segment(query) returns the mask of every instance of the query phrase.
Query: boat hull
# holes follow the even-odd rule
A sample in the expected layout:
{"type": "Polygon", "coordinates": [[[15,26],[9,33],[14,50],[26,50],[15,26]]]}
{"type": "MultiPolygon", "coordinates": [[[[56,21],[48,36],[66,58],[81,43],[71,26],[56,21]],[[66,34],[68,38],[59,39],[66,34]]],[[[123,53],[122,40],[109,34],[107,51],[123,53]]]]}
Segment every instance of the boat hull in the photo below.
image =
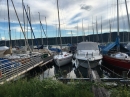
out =
{"type": "Polygon", "coordinates": [[[130,60],[120,59],[114,58],[107,55],[103,55],[103,60],[102,58],[103,62],[104,62],[110,65],[112,65],[116,67],[117,67],[128,70],[130,69],[130,60]]]}
{"type": "Polygon", "coordinates": [[[54,58],[54,61],[57,66],[62,66],[67,64],[71,62],[72,58],[72,56],[68,56],[68,57],[57,59],[59,58],[54,58]]]}
{"type": "Polygon", "coordinates": [[[90,65],[90,68],[94,68],[98,65],[99,61],[100,60],[89,61],[89,62],[86,60],[84,60],[76,59],[75,65],[77,66],[81,66],[85,68],[89,68],[90,65]]]}

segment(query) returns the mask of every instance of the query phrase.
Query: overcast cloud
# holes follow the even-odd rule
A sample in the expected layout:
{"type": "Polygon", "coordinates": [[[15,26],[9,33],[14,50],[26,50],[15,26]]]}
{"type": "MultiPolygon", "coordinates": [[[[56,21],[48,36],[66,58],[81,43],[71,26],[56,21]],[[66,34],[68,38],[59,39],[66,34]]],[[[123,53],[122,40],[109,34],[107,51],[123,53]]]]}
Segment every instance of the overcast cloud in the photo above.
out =
{"type": "MultiPolygon", "coordinates": [[[[109,32],[110,26],[109,20],[110,22],[111,20],[112,30],[112,31],[116,31],[117,27],[116,17],[117,15],[116,10],[117,12],[116,5],[116,1],[118,0],[58,0],[59,2],[60,19],[61,23],[62,36],[70,36],[70,34],[71,30],[73,35],[77,35],[76,33],[77,31],[77,24],[78,26],[79,35],[82,35],[82,27],[86,33],[89,31],[90,34],[92,34],[92,23],[95,29],[96,27],[96,17],[97,19],[97,24],[99,32],[100,34],[101,26],[101,17],[102,17],[103,33],[108,32],[109,32]],[[83,25],[82,23],[83,20],[83,25]]],[[[27,10],[27,4],[30,8],[31,14],[31,21],[33,28],[35,32],[36,37],[40,37],[38,33],[40,33],[39,15],[38,12],[40,13],[41,22],[42,22],[45,32],[46,30],[46,25],[45,18],[46,16],[47,26],[47,33],[48,37],[54,37],[56,34],[57,36],[56,32],[58,25],[58,20],[57,5],[57,1],[55,0],[24,0],[24,4],[27,10]]],[[[1,37],[4,37],[4,34],[1,33],[6,32],[4,33],[8,34],[8,29],[7,31],[8,25],[7,4],[7,0],[0,0],[0,25],[1,37]]],[[[128,23],[125,5],[125,0],[119,0],[119,4],[120,22],[120,31],[124,30],[127,31],[128,31],[128,23]],[[125,28],[124,26],[125,24],[125,28]]],[[[18,23],[18,20],[15,13],[14,9],[12,5],[11,0],[9,0],[9,5],[10,11],[9,9],[10,15],[11,29],[16,29],[17,35],[19,31],[20,33],[20,27],[18,23]]],[[[23,15],[22,0],[13,0],[18,16],[23,27],[23,15]]],[[[130,4],[128,1],[127,5],[129,6],[130,4]]],[[[25,20],[27,23],[27,21],[26,17],[25,20]]],[[[130,8],[130,7],[128,8],[129,10],[130,8]]],[[[26,22],[26,26],[27,26],[27,24],[26,22]]]]}

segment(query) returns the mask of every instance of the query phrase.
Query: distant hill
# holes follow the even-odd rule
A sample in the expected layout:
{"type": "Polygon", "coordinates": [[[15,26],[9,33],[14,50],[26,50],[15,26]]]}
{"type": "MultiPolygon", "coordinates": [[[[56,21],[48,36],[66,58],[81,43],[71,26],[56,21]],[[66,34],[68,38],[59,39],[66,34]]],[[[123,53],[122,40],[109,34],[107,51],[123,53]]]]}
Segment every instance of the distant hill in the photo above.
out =
{"type": "MultiPolygon", "coordinates": [[[[62,37],[62,43],[64,44],[71,43],[71,39],[72,39],[72,43],[74,44],[77,43],[77,39],[79,43],[80,42],[83,41],[83,37],[85,41],[86,40],[97,42],[110,42],[110,39],[111,39],[111,41],[115,41],[117,34],[117,32],[112,32],[111,34],[111,38],[110,38],[110,33],[106,33],[95,35],[97,34],[85,36],[84,37],[82,36],[77,36],[79,37],[75,36],[71,37],[73,38],[69,37],[62,37]]],[[[130,32],[129,32],[123,31],[125,32],[120,32],[120,41],[123,42],[127,42],[128,40],[128,33],[129,35],[129,42],[130,40],[130,32]]],[[[58,37],[56,38],[48,38],[48,41],[49,45],[61,44],[60,43],[60,38],[58,37]]],[[[20,46],[24,45],[25,41],[24,43],[24,40],[12,40],[12,45],[15,46],[15,45],[20,46]]],[[[38,41],[38,45],[41,45],[42,41],[41,42],[41,38],[36,38],[38,39],[33,39],[33,42],[35,46],[36,44],[36,40],[38,41]]],[[[43,38],[43,42],[45,46],[47,43],[47,39],[45,38],[43,38]]],[[[3,45],[5,45],[5,41],[0,41],[0,46],[3,45]]],[[[31,46],[32,42],[32,41],[29,39],[28,41],[31,46]]],[[[6,45],[9,46],[9,41],[6,41],[6,45]]]]}

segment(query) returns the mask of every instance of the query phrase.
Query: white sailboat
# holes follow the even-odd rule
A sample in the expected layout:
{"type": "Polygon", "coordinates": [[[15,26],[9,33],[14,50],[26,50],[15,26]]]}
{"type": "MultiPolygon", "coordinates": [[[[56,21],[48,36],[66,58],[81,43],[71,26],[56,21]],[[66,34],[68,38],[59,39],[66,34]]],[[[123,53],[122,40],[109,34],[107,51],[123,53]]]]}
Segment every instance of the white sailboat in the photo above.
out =
{"type": "Polygon", "coordinates": [[[59,54],[54,56],[54,60],[56,65],[58,66],[62,66],[67,64],[71,62],[72,58],[72,54],[67,52],[62,52],[59,54]]]}
{"type": "Polygon", "coordinates": [[[73,55],[71,53],[65,52],[67,51],[62,52],[62,41],[61,37],[60,24],[59,12],[58,1],[59,0],[57,0],[57,4],[58,16],[59,26],[60,40],[61,46],[60,44],[61,52],[59,54],[55,55],[53,59],[54,59],[55,64],[58,66],[62,66],[67,64],[71,62],[72,58],[73,55]]]}

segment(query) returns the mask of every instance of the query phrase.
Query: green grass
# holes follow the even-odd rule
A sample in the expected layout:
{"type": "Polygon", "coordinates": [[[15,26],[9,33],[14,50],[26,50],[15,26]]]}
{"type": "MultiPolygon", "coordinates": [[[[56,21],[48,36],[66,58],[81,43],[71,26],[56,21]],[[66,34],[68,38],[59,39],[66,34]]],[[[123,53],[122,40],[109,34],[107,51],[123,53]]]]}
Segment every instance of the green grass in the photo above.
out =
{"type": "Polygon", "coordinates": [[[119,86],[110,90],[111,92],[111,97],[130,97],[130,87],[123,86],[119,86]]]}
{"type": "Polygon", "coordinates": [[[130,87],[120,85],[119,83],[118,86],[108,86],[103,83],[93,83],[85,81],[75,81],[71,80],[71,82],[67,84],[65,84],[61,82],[56,80],[52,80],[52,78],[45,79],[41,81],[39,79],[35,78],[36,79],[27,80],[25,79],[19,80],[15,82],[8,82],[2,85],[0,85],[0,97],[92,97],[94,96],[92,92],[92,85],[103,87],[110,91],[111,95],[110,97],[130,97],[130,87]]]}
{"type": "Polygon", "coordinates": [[[130,86],[126,85],[127,84],[117,83],[117,86],[111,85],[107,85],[102,82],[103,83],[97,83],[92,85],[103,87],[109,91],[110,95],[110,97],[130,97],[130,86]]]}
{"type": "Polygon", "coordinates": [[[0,85],[0,97],[93,97],[93,94],[91,90],[92,83],[88,82],[79,81],[77,82],[72,81],[72,83],[68,84],[64,84],[61,82],[55,80],[49,79],[45,79],[41,81],[37,79],[32,79],[28,81],[24,79],[25,80],[20,80],[16,82],[11,83],[11,82],[6,83],[2,85],[0,85]]]}

